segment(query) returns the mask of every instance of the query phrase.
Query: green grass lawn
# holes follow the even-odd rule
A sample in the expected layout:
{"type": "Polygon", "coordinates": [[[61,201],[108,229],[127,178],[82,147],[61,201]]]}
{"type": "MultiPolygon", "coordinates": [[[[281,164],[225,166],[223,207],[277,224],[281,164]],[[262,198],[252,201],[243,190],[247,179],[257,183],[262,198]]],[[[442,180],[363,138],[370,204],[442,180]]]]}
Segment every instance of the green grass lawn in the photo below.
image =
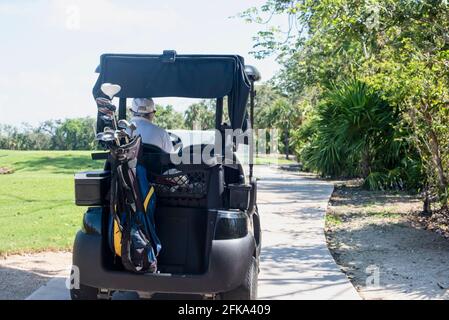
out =
{"type": "Polygon", "coordinates": [[[0,150],[0,167],[6,167],[14,170],[14,174],[0,175],[0,255],[6,253],[16,253],[49,249],[67,249],[71,248],[74,236],[81,224],[82,215],[86,208],[74,206],[74,183],[73,176],[75,172],[102,168],[104,161],[91,161],[90,152],[60,151],[52,152],[42,151],[36,152],[6,151],[0,150]]]}
{"type": "Polygon", "coordinates": [[[267,156],[262,156],[256,157],[255,162],[256,165],[267,165],[271,164],[280,165],[287,165],[294,164],[298,163],[296,161],[291,159],[287,160],[284,155],[274,156],[276,155],[269,155],[267,156]]]}

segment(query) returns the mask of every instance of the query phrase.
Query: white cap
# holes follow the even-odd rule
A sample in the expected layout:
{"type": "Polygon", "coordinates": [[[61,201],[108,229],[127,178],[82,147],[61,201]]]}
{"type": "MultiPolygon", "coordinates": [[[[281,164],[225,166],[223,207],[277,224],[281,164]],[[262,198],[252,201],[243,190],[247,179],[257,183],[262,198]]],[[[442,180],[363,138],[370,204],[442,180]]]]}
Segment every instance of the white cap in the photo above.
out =
{"type": "Polygon", "coordinates": [[[133,101],[131,109],[130,109],[133,113],[146,114],[150,113],[155,112],[155,104],[152,98],[135,98],[133,101]]]}

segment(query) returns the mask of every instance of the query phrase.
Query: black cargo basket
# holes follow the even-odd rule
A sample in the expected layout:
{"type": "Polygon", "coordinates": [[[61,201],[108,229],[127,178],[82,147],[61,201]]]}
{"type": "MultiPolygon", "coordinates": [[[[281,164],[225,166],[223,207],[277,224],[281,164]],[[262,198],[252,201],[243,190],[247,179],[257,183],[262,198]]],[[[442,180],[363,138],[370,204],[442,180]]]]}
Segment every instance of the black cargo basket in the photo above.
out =
{"type": "Polygon", "coordinates": [[[178,171],[178,172],[161,175],[151,174],[151,182],[155,189],[157,197],[157,203],[167,206],[201,207],[206,207],[207,203],[207,193],[209,182],[209,170],[190,170],[188,171],[178,171]]]}

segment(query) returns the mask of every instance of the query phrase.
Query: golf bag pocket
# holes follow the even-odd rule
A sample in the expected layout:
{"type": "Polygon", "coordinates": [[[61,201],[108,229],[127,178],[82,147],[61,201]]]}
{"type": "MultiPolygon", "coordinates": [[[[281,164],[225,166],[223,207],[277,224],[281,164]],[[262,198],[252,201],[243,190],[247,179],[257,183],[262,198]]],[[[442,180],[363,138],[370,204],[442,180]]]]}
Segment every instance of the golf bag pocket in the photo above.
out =
{"type": "MultiPolygon", "coordinates": [[[[108,243],[111,250],[116,256],[121,257],[121,252],[122,234],[119,223],[114,219],[113,215],[109,215],[108,230],[108,243]]],[[[122,215],[121,220],[122,221],[124,221],[126,215],[122,215]]]]}
{"type": "MultiPolygon", "coordinates": [[[[136,221],[131,222],[130,232],[131,234],[131,254],[133,262],[137,265],[140,264],[139,259],[143,259],[142,252],[146,250],[147,258],[151,261],[156,261],[156,258],[161,249],[161,245],[155,229],[154,215],[156,202],[156,196],[154,190],[154,188],[150,187],[144,201],[144,205],[145,213],[136,213],[135,215],[136,221]],[[134,224],[138,225],[140,229],[134,226],[134,224]],[[150,245],[154,242],[154,246],[150,245]]],[[[109,215],[108,230],[108,243],[111,250],[117,257],[122,257],[122,231],[120,225],[124,225],[127,221],[127,216],[125,212],[120,215],[120,224],[115,220],[113,214],[109,215]]]]}

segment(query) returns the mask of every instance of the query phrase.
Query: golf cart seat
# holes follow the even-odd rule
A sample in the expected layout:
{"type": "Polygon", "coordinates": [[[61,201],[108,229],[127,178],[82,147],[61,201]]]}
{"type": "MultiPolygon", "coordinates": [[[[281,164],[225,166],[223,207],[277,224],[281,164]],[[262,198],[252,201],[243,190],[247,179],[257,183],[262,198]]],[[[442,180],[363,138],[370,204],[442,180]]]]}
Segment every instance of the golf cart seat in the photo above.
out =
{"type": "Polygon", "coordinates": [[[154,186],[158,200],[158,204],[165,207],[176,207],[178,206],[192,208],[206,208],[216,204],[221,194],[209,196],[209,191],[216,189],[217,182],[221,181],[220,185],[223,185],[223,171],[214,159],[208,163],[204,162],[199,151],[204,149],[207,145],[202,145],[190,146],[183,149],[177,154],[172,155],[153,145],[144,144],[142,161],[147,170],[149,180],[154,186]],[[182,158],[182,154],[188,157],[191,163],[185,161],[183,157],[183,162],[179,164],[173,163],[171,157],[178,157],[182,158]]]}
{"type": "Polygon", "coordinates": [[[155,174],[161,174],[167,170],[171,168],[170,154],[163,150],[159,147],[155,145],[147,144],[142,144],[143,148],[143,158],[144,164],[148,171],[155,174]]]}

